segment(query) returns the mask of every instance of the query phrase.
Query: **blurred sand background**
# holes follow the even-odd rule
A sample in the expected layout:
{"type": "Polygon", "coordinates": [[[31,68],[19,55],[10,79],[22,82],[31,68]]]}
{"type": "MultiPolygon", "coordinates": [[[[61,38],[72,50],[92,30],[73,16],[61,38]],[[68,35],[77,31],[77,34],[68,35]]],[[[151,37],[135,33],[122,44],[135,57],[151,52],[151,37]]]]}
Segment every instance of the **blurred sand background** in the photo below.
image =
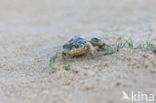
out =
{"type": "Polygon", "coordinates": [[[136,92],[140,91],[144,93],[151,93],[156,95],[156,56],[152,53],[147,53],[137,50],[124,49],[112,55],[100,57],[89,60],[80,60],[69,62],[58,62],[55,66],[59,69],[56,73],[49,75],[49,60],[51,56],[55,54],[55,52],[62,50],[62,45],[76,34],[79,33],[88,38],[95,36],[102,38],[107,43],[113,45],[119,40],[124,40],[130,37],[137,43],[143,43],[147,40],[150,40],[156,43],[156,0],[0,0],[0,103],[98,103],[128,103],[128,101],[121,101],[122,91],[129,93],[132,91],[136,92]],[[72,71],[65,71],[62,67],[66,64],[72,64],[72,71]]]}

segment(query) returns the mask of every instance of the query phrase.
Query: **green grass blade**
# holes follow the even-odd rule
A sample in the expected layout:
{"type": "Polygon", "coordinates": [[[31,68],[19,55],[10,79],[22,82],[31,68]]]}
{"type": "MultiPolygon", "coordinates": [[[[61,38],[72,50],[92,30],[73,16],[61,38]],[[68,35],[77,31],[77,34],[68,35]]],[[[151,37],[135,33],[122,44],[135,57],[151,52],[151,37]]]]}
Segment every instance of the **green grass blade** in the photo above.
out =
{"type": "Polygon", "coordinates": [[[58,56],[57,55],[56,53],[55,55],[50,58],[49,66],[50,66],[52,74],[54,72],[56,72],[56,68],[54,68],[54,63],[55,63],[58,56]]]}

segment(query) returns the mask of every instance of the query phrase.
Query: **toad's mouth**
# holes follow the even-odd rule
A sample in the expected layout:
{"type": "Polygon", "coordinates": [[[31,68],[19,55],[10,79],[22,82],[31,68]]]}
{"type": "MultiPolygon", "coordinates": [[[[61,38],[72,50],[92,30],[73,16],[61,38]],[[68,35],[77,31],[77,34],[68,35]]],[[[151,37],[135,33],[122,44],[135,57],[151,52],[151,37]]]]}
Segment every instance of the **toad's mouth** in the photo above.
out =
{"type": "Polygon", "coordinates": [[[86,54],[88,48],[85,46],[84,47],[76,48],[74,47],[70,50],[65,50],[64,53],[67,54],[71,55],[72,56],[76,56],[86,54]]]}

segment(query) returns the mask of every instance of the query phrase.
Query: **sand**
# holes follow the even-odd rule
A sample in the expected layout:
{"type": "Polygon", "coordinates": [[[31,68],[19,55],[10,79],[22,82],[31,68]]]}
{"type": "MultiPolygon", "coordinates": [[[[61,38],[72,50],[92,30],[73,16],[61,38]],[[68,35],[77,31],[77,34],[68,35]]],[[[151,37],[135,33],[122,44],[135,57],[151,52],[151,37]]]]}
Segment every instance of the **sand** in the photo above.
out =
{"type": "Polygon", "coordinates": [[[98,103],[129,103],[125,100],[121,100],[122,94],[122,90],[129,94],[133,91],[138,94],[138,92],[156,95],[156,55],[151,52],[144,52],[140,50],[123,49],[113,55],[109,55],[87,60],[76,60],[69,62],[70,61],[63,62],[59,60],[56,64],[57,72],[49,75],[49,60],[57,51],[62,52],[62,45],[78,33],[88,38],[95,36],[103,39],[108,44],[113,45],[118,41],[124,40],[130,38],[134,40],[136,44],[145,43],[147,39],[156,43],[156,1],[154,0],[2,0],[0,2],[0,103],[98,103]],[[71,64],[71,71],[66,71],[63,67],[67,64],[71,64]]]}

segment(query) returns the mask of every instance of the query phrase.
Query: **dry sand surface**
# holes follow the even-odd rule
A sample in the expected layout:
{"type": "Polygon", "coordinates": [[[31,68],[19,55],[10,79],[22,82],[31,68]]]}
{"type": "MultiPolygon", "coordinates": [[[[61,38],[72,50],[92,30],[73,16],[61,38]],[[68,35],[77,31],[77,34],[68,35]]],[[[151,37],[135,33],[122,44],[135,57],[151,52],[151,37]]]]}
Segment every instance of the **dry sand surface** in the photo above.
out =
{"type": "Polygon", "coordinates": [[[76,34],[79,33],[88,38],[95,36],[102,38],[107,44],[114,45],[119,39],[124,40],[130,37],[137,43],[143,43],[147,40],[150,40],[156,43],[156,0],[0,0],[0,103],[128,103],[128,101],[121,101],[122,91],[126,91],[129,95],[133,91],[136,93],[140,92],[143,93],[156,95],[156,55],[151,52],[143,52],[140,50],[123,49],[113,55],[109,55],[87,60],[76,60],[69,62],[64,62],[58,61],[56,64],[57,72],[53,74],[49,74],[49,60],[51,56],[55,54],[55,52],[62,50],[62,45],[76,34]],[[72,66],[71,71],[64,70],[63,65],[69,64],[72,66]]]}

